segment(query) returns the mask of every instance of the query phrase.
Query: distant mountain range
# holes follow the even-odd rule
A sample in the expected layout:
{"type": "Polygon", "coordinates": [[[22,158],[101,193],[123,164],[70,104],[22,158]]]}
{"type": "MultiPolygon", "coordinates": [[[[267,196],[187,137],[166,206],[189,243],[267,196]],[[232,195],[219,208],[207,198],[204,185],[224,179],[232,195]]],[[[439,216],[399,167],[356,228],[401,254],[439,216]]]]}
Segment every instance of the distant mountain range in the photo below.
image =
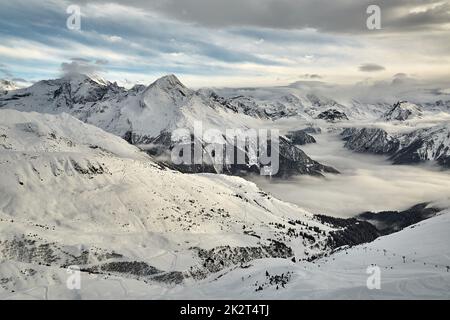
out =
{"type": "MultiPolygon", "coordinates": [[[[171,134],[176,128],[186,128],[192,131],[195,121],[201,121],[204,129],[218,129],[233,128],[248,129],[259,125],[258,121],[274,121],[296,117],[304,121],[315,123],[324,128],[344,122],[348,128],[355,121],[395,122],[419,119],[427,112],[446,112],[450,102],[438,101],[433,104],[425,103],[421,106],[413,103],[402,101],[390,106],[384,103],[369,104],[353,101],[351,105],[342,104],[321,94],[300,90],[298,86],[263,89],[208,89],[192,90],[183,85],[176,76],[170,75],[160,78],[148,86],[137,85],[128,90],[109,81],[80,74],[75,74],[58,79],[39,81],[30,87],[16,90],[6,90],[0,97],[0,108],[8,108],[24,111],[33,111],[55,114],[66,112],[85,122],[96,126],[121,137],[147,151],[166,163],[174,144],[171,134]]],[[[405,135],[389,135],[381,129],[344,130],[347,148],[357,151],[390,154],[395,163],[413,163],[429,160],[436,160],[445,167],[448,162],[448,140],[445,135],[448,129],[444,126],[405,135]]],[[[310,158],[289,139],[281,137],[279,150],[281,166],[277,176],[283,177],[300,174],[322,175],[326,173],[337,173],[337,169],[318,163],[310,158]]],[[[242,175],[259,172],[261,164],[248,161],[243,165],[228,165],[221,167],[188,163],[172,167],[184,172],[218,172],[242,175]]],[[[206,142],[197,137],[206,157],[213,158],[206,150],[206,142]]],[[[15,88],[9,82],[3,82],[5,88],[15,88]]],[[[224,135],[224,146],[231,145],[224,135]]],[[[249,158],[248,150],[240,150],[249,158]]]]}
{"type": "MultiPolygon", "coordinates": [[[[62,79],[40,81],[30,87],[10,92],[0,98],[0,107],[26,111],[34,111],[55,114],[66,112],[87,123],[92,124],[121,137],[131,143],[149,151],[153,156],[166,156],[173,146],[171,134],[176,128],[186,128],[193,131],[195,121],[201,121],[203,129],[249,129],[252,118],[259,116],[251,110],[235,108],[231,100],[221,99],[216,95],[205,90],[193,91],[186,87],[173,75],[163,77],[148,86],[136,86],[127,91],[114,83],[89,77],[84,75],[73,75],[62,79]]],[[[281,137],[279,150],[280,158],[280,168],[274,176],[284,177],[296,174],[322,175],[324,173],[339,173],[336,169],[321,164],[313,160],[287,139],[281,137]]],[[[248,159],[245,165],[232,164],[219,169],[213,166],[188,163],[175,166],[181,172],[220,172],[232,174],[242,174],[255,173],[260,170],[260,163],[252,164],[248,159]]],[[[205,141],[198,137],[202,146],[205,154],[205,141]]],[[[233,144],[224,136],[225,140],[224,144],[233,144]]],[[[241,150],[249,159],[248,150],[241,150]]]]}

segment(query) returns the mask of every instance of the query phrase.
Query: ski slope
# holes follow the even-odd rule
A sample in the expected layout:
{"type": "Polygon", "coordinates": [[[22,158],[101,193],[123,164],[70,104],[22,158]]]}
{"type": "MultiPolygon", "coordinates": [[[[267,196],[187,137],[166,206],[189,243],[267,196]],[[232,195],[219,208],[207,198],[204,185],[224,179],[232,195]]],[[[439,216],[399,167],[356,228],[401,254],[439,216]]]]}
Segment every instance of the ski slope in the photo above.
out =
{"type": "Polygon", "coordinates": [[[65,270],[48,267],[33,266],[38,272],[31,277],[23,274],[31,265],[21,263],[3,262],[0,266],[0,271],[3,277],[15,277],[17,292],[12,293],[0,292],[0,298],[15,299],[54,299],[58,298],[77,299],[271,299],[450,299],[450,272],[446,269],[450,262],[449,234],[450,220],[450,210],[438,216],[407,228],[400,232],[380,238],[371,243],[340,251],[311,263],[302,261],[296,263],[283,259],[263,259],[254,261],[249,268],[238,268],[214,275],[201,281],[191,281],[182,285],[166,286],[115,277],[82,274],[80,291],[67,290],[65,283],[68,276],[65,270]],[[368,290],[366,283],[368,276],[366,269],[372,264],[381,267],[381,289],[368,290]],[[284,287],[269,283],[266,271],[272,276],[284,274],[289,280],[284,287]],[[264,286],[263,290],[255,291],[259,286],[264,286]]]}

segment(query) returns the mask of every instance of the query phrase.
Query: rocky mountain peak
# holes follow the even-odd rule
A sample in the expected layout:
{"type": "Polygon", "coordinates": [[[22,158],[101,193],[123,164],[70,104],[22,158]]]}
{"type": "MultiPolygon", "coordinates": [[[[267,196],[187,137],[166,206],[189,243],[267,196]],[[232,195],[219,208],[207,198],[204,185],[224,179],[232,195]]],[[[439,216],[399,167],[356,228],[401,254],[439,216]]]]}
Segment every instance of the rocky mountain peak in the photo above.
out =
{"type": "Polygon", "coordinates": [[[149,86],[152,87],[157,87],[163,89],[167,89],[169,90],[179,88],[187,89],[175,75],[171,74],[162,77],[158,79],[149,86]]]}
{"type": "Polygon", "coordinates": [[[179,79],[175,75],[167,75],[158,79],[147,87],[144,93],[144,100],[143,104],[148,105],[150,101],[157,102],[161,105],[165,105],[166,107],[169,105],[176,106],[180,106],[186,98],[191,96],[193,92],[181,83],[179,79]]]}
{"type": "Polygon", "coordinates": [[[422,111],[420,107],[412,103],[405,101],[399,101],[393,105],[391,109],[386,112],[382,117],[385,120],[391,121],[393,120],[404,121],[412,118],[421,117],[422,115],[422,111]]]}

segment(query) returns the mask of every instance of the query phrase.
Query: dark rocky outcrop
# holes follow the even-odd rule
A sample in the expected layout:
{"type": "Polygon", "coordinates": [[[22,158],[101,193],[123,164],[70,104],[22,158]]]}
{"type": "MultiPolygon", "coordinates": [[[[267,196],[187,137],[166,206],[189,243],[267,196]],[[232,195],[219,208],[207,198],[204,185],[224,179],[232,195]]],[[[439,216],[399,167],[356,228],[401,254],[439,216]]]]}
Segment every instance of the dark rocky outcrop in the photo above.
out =
{"type": "Polygon", "coordinates": [[[418,129],[408,133],[389,134],[384,130],[380,128],[347,128],[340,134],[346,142],[344,147],[357,152],[388,155],[393,164],[414,164],[429,161],[435,161],[444,168],[450,168],[450,127],[447,125],[439,125],[433,127],[422,129],[418,129]]]}
{"type": "Polygon", "coordinates": [[[376,213],[372,212],[364,212],[357,216],[358,220],[366,221],[374,225],[378,229],[381,234],[388,234],[399,231],[406,227],[432,217],[436,215],[440,210],[436,208],[428,207],[428,203],[421,203],[403,211],[385,211],[376,213]]]}
{"type": "Polygon", "coordinates": [[[280,167],[278,172],[276,176],[281,177],[288,177],[297,174],[306,174],[310,175],[321,176],[325,173],[330,173],[337,174],[340,172],[332,167],[323,165],[307,156],[303,151],[285,139],[284,140],[281,136],[280,141],[279,153],[280,157],[280,167]]]}
{"type": "Polygon", "coordinates": [[[281,242],[273,240],[269,244],[256,247],[238,247],[222,246],[207,250],[199,248],[191,248],[197,251],[198,256],[203,262],[202,267],[191,271],[191,274],[194,278],[199,279],[203,278],[210,273],[215,273],[232,266],[237,265],[243,265],[255,259],[270,258],[290,258],[294,255],[292,249],[281,242]]]}
{"type": "Polygon", "coordinates": [[[315,138],[307,133],[303,130],[299,130],[297,131],[293,131],[289,132],[286,136],[293,144],[298,145],[303,145],[312,143],[316,143],[316,142],[315,138]]]}
{"type": "MultiPolygon", "coordinates": [[[[176,144],[171,139],[170,133],[164,132],[156,138],[152,140],[147,151],[150,155],[154,156],[167,166],[185,173],[219,173],[244,176],[250,174],[260,174],[261,163],[254,163],[249,160],[249,149],[242,150],[237,148],[235,144],[232,145],[227,142],[223,146],[223,155],[226,155],[226,148],[233,148],[235,157],[231,164],[223,159],[224,165],[215,166],[213,163],[213,156],[205,151],[205,145],[200,141],[196,141],[203,146],[203,164],[175,164],[171,163],[171,152],[176,144]],[[237,160],[237,154],[244,154],[245,160],[245,164],[240,164],[237,160]]],[[[272,176],[275,177],[286,178],[294,175],[305,174],[309,175],[320,176],[326,173],[340,173],[334,168],[323,165],[312,159],[288,139],[281,136],[279,140],[279,146],[277,150],[273,150],[279,154],[279,165],[278,172],[272,176]]],[[[194,154],[194,137],[191,135],[191,144],[185,149],[190,149],[192,158],[194,154]]],[[[269,155],[272,153],[272,146],[270,138],[267,142],[269,155]]]]}
{"type": "Polygon", "coordinates": [[[328,122],[336,122],[345,120],[349,120],[347,116],[344,112],[339,111],[335,109],[330,109],[326,110],[317,115],[317,118],[320,119],[324,120],[328,122]]]}
{"type": "Polygon", "coordinates": [[[301,131],[302,131],[309,134],[320,134],[322,131],[323,130],[319,127],[314,127],[310,126],[300,130],[301,131]]]}
{"type": "Polygon", "coordinates": [[[354,218],[344,219],[321,215],[317,215],[316,218],[323,223],[327,223],[334,227],[341,228],[340,230],[330,232],[328,236],[328,244],[332,250],[333,249],[345,246],[352,246],[373,241],[381,235],[375,226],[367,222],[358,220],[354,218]]]}
{"type": "Polygon", "coordinates": [[[389,109],[386,113],[381,116],[383,120],[391,121],[395,120],[398,121],[404,121],[413,118],[422,116],[422,111],[420,107],[414,104],[410,103],[406,101],[399,101],[393,105],[391,109],[389,109]]]}
{"type": "Polygon", "coordinates": [[[387,235],[401,230],[409,226],[434,216],[441,210],[436,208],[428,207],[428,203],[421,203],[403,211],[385,211],[376,213],[372,212],[365,212],[358,215],[354,218],[346,219],[322,215],[314,216],[322,223],[328,224],[335,228],[340,228],[336,231],[330,231],[327,242],[331,249],[335,249],[344,246],[352,246],[373,241],[380,236],[387,235]]]}

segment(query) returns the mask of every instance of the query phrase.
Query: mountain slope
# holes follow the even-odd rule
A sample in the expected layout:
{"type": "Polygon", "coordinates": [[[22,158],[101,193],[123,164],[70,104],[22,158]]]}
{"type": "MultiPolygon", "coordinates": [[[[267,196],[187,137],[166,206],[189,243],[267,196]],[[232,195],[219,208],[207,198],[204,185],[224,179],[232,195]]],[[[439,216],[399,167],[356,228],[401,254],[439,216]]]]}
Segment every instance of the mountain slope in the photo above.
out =
{"type": "Polygon", "coordinates": [[[40,81],[27,88],[16,90],[7,94],[0,99],[0,107],[4,107],[16,109],[20,111],[35,111],[49,113],[55,113],[68,112],[78,114],[80,118],[86,118],[89,113],[89,108],[94,104],[103,99],[107,99],[114,96],[119,93],[123,93],[125,89],[118,87],[116,83],[111,83],[101,79],[94,79],[82,74],[77,74],[58,79],[40,81]]]}
{"type": "Polygon", "coordinates": [[[364,152],[389,155],[394,164],[408,164],[419,163],[429,161],[435,161],[443,167],[450,168],[450,124],[439,124],[431,127],[418,129],[406,133],[400,132],[389,133],[380,128],[351,128],[345,129],[342,133],[343,140],[346,140],[345,147],[358,152],[364,152]]]}
{"type": "Polygon", "coordinates": [[[392,108],[382,115],[381,119],[388,121],[403,121],[415,118],[419,118],[422,117],[423,112],[420,107],[412,103],[405,101],[400,101],[393,105],[392,108]]]}
{"type": "Polygon", "coordinates": [[[398,150],[400,145],[399,140],[389,134],[385,130],[378,128],[347,128],[341,134],[344,140],[346,140],[345,147],[354,151],[359,152],[365,152],[377,154],[392,154],[398,150]]]}
{"type": "Polygon", "coordinates": [[[403,147],[391,157],[394,162],[398,164],[410,163],[414,163],[433,160],[437,161],[442,167],[450,168],[450,124],[442,124],[430,128],[420,129],[406,135],[399,137],[400,142],[403,147]]]}
{"type": "MultiPolygon", "coordinates": [[[[114,275],[148,282],[179,283],[187,279],[201,279],[211,274],[246,264],[253,260],[270,257],[284,258],[316,256],[328,251],[327,242],[328,232],[334,229],[319,222],[309,213],[293,205],[278,200],[258,189],[256,185],[240,178],[220,175],[186,175],[159,167],[149,156],[123,140],[65,114],[47,115],[0,109],[0,169],[2,176],[0,183],[0,257],[18,264],[26,263],[35,271],[39,264],[59,268],[69,265],[77,265],[87,272],[114,275]]],[[[3,287],[14,288],[14,282],[7,282],[3,287]]]]}
{"type": "Polygon", "coordinates": [[[192,299],[391,299],[448,299],[450,287],[448,233],[450,222],[450,213],[447,209],[438,216],[411,226],[397,233],[382,237],[371,243],[356,246],[342,250],[312,262],[267,258],[254,261],[245,268],[237,268],[209,276],[202,280],[186,283],[182,286],[169,286],[163,283],[153,282],[146,283],[135,279],[120,277],[113,274],[109,276],[81,273],[81,289],[71,291],[66,288],[67,270],[49,266],[9,261],[0,262],[0,272],[5,279],[0,287],[0,298],[17,299],[192,299]],[[367,283],[374,270],[369,267],[380,267],[380,289],[368,290],[367,283]]]}

